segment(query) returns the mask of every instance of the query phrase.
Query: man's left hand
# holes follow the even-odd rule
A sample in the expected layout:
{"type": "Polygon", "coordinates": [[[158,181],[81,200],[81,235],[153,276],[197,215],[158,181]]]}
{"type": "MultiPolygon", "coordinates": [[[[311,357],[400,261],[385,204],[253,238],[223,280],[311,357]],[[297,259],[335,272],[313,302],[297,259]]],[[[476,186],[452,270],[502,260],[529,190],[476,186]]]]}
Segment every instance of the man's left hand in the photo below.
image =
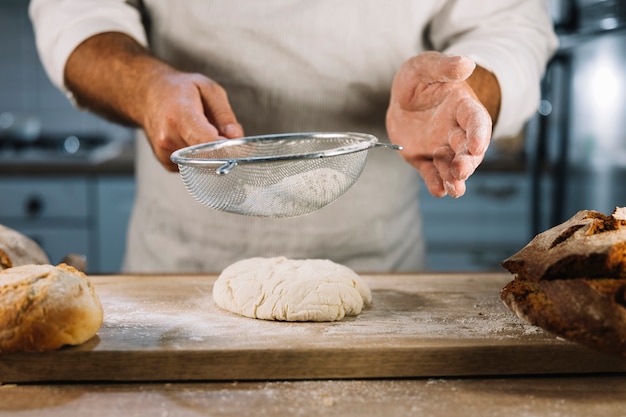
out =
{"type": "Polygon", "coordinates": [[[471,59],[461,56],[450,56],[437,52],[425,52],[405,62],[395,76],[386,120],[389,137],[392,142],[403,146],[402,156],[419,171],[429,190],[436,197],[450,196],[459,197],[465,193],[465,182],[482,161],[491,139],[492,127],[492,118],[467,81],[477,66],[471,59]]]}

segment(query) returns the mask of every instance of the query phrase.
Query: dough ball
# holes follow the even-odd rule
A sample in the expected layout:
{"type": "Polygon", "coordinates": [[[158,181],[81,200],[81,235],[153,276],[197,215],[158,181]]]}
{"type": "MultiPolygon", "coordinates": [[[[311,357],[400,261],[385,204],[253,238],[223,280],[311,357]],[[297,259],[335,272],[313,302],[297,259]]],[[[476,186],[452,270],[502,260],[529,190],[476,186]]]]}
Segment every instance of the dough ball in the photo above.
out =
{"type": "Polygon", "coordinates": [[[213,296],[216,303],[224,309],[243,316],[260,319],[287,321],[335,321],[351,315],[358,315],[365,305],[371,303],[371,293],[369,288],[353,270],[328,260],[319,259],[291,260],[284,257],[252,258],[239,261],[229,266],[220,274],[213,288],[213,296]]]}
{"type": "Polygon", "coordinates": [[[82,344],[96,334],[103,322],[103,309],[92,284],[85,274],[65,264],[55,265],[27,265],[6,269],[0,272],[0,353],[23,351],[45,351],[57,349],[65,345],[75,345],[82,344]]]}
{"type": "Polygon", "coordinates": [[[0,271],[12,267],[31,264],[49,264],[49,258],[40,246],[30,238],[6,226],[0,225],[0,271]]]}

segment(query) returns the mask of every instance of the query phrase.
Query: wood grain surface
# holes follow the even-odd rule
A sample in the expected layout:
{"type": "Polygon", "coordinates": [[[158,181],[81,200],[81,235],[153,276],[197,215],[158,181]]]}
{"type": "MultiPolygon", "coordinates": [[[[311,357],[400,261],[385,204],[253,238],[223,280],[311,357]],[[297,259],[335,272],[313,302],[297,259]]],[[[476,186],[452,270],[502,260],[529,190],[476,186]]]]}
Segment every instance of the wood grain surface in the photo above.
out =
{"type": "Polygon", "coordinates": [[[474,378],[435,378],[413,379],[210,382],[148,383],[144,382],[120,383],[21,385],[0,385],[0,417],[59,417],[78,416],[101,417],[120,416],[207,417],[299,416],[386,417],[422,416],[435,417],[461,416],[466,417],[624,417],[626,407],[626,378],[614,375],[580,375],[574,376],[474,378]]]}
{"type": "Polygon", "coordinates": [[[403,275],[363,275],[373,293],[373,304],[357,317],[329,323],[292,323],[265,321],[246,318],[221,310],[213,302],[211,293],[215,275],[97,276],[91,277],[105,309],[105,321],[97,336],[83,345],[44,353],[0,354],[0,382],[91,381],[188,381],[334,379],[605,373],[626,372],[626,360],[560,340],[535,327],[524,324],[502,305],[498,292],[512,277],[507,274],[407,274],[403,275]]]}

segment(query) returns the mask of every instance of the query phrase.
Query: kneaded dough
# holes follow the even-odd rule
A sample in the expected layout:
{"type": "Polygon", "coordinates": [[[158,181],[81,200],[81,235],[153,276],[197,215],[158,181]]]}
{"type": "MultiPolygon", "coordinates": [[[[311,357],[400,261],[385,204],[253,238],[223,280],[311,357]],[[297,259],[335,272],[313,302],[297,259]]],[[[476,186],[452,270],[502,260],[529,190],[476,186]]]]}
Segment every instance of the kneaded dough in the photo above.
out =
{"type": "Polygon", "coordinates": [[[85,274],[68,265],[62,264],[56,266],[48,265],[26,265],[9,268],[0,272],[0,353],[27,351],[31,352],[55,350],[65,345],[77,345],[85,342],[96,334],[103,321],[103,308],[92,284],[85,274]]]}
{"type": "Polygon", "coordinates": [[[245,317],[269,320],[292,321],[335,321],[351,315],[358,315],[366,304],[371,303],[371,291],[365,283],[354,271],[347,267],[328,260],[320,259],[290,260],[284,257],[252,258],[239,261],[229,266],[220,274],[213,288],[213,298],[219,307],[245,317]]]}

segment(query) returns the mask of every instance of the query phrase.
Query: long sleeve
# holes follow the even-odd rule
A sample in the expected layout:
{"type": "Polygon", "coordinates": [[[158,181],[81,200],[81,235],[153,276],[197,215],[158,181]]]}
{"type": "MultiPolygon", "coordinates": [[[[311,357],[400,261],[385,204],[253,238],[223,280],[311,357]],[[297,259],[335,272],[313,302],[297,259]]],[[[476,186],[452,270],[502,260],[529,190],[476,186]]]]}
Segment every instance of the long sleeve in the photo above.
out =
{"type": "Polygon", "coordinates": [[[147,44],[146,36],[138,9],[123,0],[81,0],[77,1],[59,0],[32,0],[29,7],[29,14],[34,30],[38,52],[43,65],[49,77],[55,86],[68,93],[64,83],[64,67],[69,56],[78,45],[88,38],[98,33],[111,32],[122,32],[134,38],[143,45],[147,44]]]}
{"type": "Polygon", "coordinates": [[[494,138],[516,135],[521,129],[524,123],[536,109],[540,94],[540,81],[547,62],[555,50],[558,44],[550,19],[546,2],[542,0],[479,0],[473,1],[455,0],[449,2],[433,20],[430,28],[429,39],[435,49],[450,53],[470,56],[480,65],[493,72],[499,81],[502,98],[499,118],[493,134],[494,138]]]}

